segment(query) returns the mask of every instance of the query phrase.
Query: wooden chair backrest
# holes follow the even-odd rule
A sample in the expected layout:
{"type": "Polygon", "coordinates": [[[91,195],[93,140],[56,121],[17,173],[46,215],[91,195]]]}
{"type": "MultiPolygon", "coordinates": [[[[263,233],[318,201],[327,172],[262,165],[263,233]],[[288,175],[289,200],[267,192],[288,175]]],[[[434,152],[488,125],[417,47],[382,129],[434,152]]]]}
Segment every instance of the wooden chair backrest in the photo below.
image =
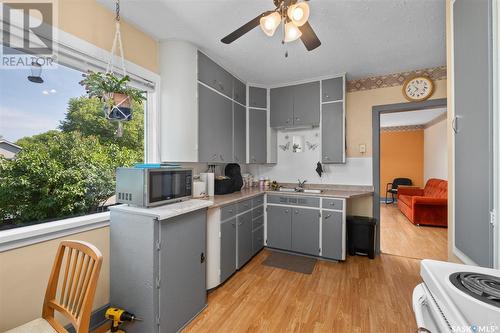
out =
{"type": "Polygon", "coordinates": [[[57,321],[54,316],[55,311],[59,312],[67,318],[71,322],[77,333],[87,333],[89,329],[92,306],[98,279],[102,263],[102,254],[96,247],[89,243],[81,241],[76,241],[68,240],[60,243],[49,279],[42,310],[42,318],[48,321],[57,332],[66,333],[67,331],[62,324],[57,321]],[[59,274],[63,271],[63,275],[59,274]]]}

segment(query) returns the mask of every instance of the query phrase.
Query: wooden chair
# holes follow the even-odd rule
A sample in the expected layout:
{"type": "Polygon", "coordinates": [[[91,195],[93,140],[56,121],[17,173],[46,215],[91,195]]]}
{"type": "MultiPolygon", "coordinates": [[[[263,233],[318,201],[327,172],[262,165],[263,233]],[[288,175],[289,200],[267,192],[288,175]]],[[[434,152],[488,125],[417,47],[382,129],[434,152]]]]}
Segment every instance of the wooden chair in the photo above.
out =
{"type": "Polygon", "coordinates": [[[64,333],[68,332],[60,322],[54,317],[55,311],[59,312],[71,322],[77,333],[88,333],[89,329],[92,306],[102,262],[102,253],[94,246],[85,241],[62,241],[59,246],[48,283],[42,310],[42,317],[6,332],[11,333],[64,333]],[[63,271],[64,275],[59,274],[63,271]]]}

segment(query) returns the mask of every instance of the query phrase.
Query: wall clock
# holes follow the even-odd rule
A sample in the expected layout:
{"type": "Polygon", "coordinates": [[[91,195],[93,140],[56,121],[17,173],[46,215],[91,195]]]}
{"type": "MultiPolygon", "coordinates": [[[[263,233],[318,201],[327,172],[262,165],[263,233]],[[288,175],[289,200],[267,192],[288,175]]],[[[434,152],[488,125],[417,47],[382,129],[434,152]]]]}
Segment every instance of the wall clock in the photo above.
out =
{"type": "Polygon", "coordinates": [[[403,88],[403,93],[406,99],[410,101],[422,101],[426,100],[431,97],[434,91],[434,82],[430,78],[423,76],[416,76],[418,77],[413,77],[405,81],[403,88]]]}

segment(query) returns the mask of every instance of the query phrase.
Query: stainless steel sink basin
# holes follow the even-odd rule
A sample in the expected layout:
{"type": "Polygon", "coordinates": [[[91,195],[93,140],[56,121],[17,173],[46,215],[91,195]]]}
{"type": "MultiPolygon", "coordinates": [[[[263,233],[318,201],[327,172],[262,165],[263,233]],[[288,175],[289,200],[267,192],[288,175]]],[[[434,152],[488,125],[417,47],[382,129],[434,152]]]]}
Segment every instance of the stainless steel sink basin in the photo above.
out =
{"type": "Polygon", "coordinates": [[[296,192],[296,189],[292,188],[288,188],[280,187],[279,190],[281,192],[296,192]]]}
{"type": "Polygon", "coordinates": [[[304,189],[303,192],[306,193],[318,194],[322,193],[322,190],[318,189],[304,189]]]}
{"type": "Polygon", "coordinates": [[[303,193],[318,194],[322,193],[322,190],[318,189],[308,189],[292,188],[288,188],[282,187],[277,191],[282,192],[294,192],[303,193]]]}

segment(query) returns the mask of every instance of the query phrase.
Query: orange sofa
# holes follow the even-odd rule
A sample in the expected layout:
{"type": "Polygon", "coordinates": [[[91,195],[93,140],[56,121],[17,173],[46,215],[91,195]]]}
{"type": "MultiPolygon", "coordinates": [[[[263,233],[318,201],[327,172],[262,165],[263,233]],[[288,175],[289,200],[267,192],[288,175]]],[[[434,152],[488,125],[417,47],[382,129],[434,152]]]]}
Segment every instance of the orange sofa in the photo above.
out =
{"type": "Polygon", "coordinates": [[[442,226],[447,227],[447,181],[438,179],[429,179],[426,184],[424,189],[413,187],[408,187],[400,186],[398,189],[398,207],[403,214],[415,225],[425,225],[442,226]]]}

